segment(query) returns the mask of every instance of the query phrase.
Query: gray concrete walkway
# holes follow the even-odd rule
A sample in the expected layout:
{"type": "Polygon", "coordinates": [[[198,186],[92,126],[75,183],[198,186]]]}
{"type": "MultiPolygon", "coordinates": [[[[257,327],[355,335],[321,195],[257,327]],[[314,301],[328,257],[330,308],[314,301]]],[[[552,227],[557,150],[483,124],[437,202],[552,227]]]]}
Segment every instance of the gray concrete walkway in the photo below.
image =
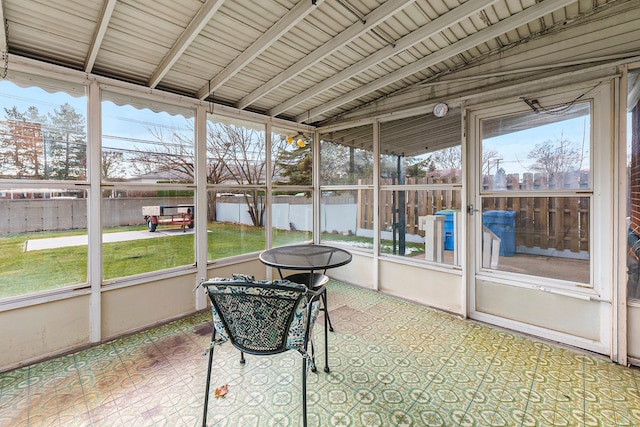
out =
{"type": "MultiPolygon", "coordinates": [[[[103,234],[103,243],[110,243],[134,240],[165,237],[177,235],[193,234],[194,230],[190,229],[184,231],[181,229],[172,229],[158,230],[155,232],[150,232],[147,230],[121,232],[111,233],[107,233],[103,234]]],[[[47,249],[52,249],[64,247],[79,246],[88,244],[88,235],[69,236],[28,240],[25,245],[25,251],[31,251],[47,249]]]]}

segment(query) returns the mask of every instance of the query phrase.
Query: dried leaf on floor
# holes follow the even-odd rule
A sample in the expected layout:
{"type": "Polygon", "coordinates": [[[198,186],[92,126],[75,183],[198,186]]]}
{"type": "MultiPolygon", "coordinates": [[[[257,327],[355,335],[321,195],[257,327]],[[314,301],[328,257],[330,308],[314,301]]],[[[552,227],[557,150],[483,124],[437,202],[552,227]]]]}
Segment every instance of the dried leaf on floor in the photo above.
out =
{"type": "Polygon", "coordinates": [[[226,384],[222,386],[215,389],[214,394],[215,397],[218,398],[223,397],[227,394],[228,390],[228,384],[226,384]]]}

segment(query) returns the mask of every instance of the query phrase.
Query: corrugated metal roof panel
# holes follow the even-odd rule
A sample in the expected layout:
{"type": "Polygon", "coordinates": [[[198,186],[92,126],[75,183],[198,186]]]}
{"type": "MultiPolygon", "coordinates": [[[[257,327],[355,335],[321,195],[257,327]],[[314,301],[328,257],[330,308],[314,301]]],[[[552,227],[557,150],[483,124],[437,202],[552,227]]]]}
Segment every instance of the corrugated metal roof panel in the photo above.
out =
{"type": "Polygon", "coordinates": [[[7,22],[7,27],[9,51],[46,60],[53,63],[79,69],[84,63],[84,56],[88,49],[100,10],[101,4],[99,0],[78,1],[70,0],[52,0],[50,1],[24,1],[20,2],[12,1],[3,3],[5,17],[7,22]]]}
{"type": "MultiPolygon", "coordinates": [[[[625,5],[622,0],[577,0],[564,4],[565,0],[428,0],[407,0],[408,4],[395,0],[319,0],[316,7],[308,0],[281,0],[266,2],[246,0],[118,0],[106,24],[104,38],[100,40],[91,72],[145,85],[149,85],[153,75],[199,14],[208,7],[219,6],[212,17],[184,48],[155,84],[157,88],[194,97],[207,92],[207,85],[224,73],[224,81],[215,91],[215,99],[233,106],[268,84],[269,90],[252,98],[244,108],[266,113],[276,108],[280,117],[295,118],[316,110],[310,120],[314,122],[340,115],[450,70],[473,66],[477,61],[550,32],[558,32],[589,19],[613,5],[625,5]],[[366,20],[368,14],[397,1],[399,9],[359,36],[339,46],[336,41],[345,30],[366,20]],[[477,34],[500,25],[506,20],[549,5],[558,5],[557,9],[540,16],[536,15],[516,27],[467,45],[477,34]],[[426,37],[402,48],[394,48],[398,43],[423,28],[432,28],[443,19],[476,5],[480,5],[445,27],[437,28],[426,37]],[[330,47],[328,54],[284,79],[279,76],[325,46],[330,47]],[[264,40],[271,28],[293,22],[289,30],[276,39],[264,40]],[[247,51],[254,53],[248,62],[236,68],[233,63],[247,51]],[[373,55],[382,56],[356,72],[351,71],[373,55]],[[441,56],[464,42],[465,49],[441,56]],[[294,21],[288,21],[300,9],[302,14],[294,21]],[[329,104],[329,111],[319,111],[329,104]],[[411,66],[424,63],[423,67],[411,66]]],[[[2,0],[3,8],[8,25],[9,52],[82,70],[99,27],[102,7],[108,0],[2,0]]],[[[618,36],[609,41],[607,30],[595,33],[593,43],[602,52],[620,51],[627,43],[618,36]],[[618,44],[608,48],[606,42],[618,44]]],[[[583,49],[549,55],[550,60],[586,55],[583,49]]]]}

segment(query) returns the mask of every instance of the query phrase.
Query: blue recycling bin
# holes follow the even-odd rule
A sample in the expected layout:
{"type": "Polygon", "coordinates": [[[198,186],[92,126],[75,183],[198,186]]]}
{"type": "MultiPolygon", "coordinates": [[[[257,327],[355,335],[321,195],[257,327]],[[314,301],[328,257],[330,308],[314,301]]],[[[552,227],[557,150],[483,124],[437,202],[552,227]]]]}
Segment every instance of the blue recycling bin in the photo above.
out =
{"type": "Polygon", "coordinates": [[[443,216],[445,217],[444,224],[444,250],[454,250],[455,245],[454,234],[454,213],[458,211],[449,209],[447,210],[443,210],[436,212],[436,215],[443,216]]]}
{"type": "Polygon", "coordinates": [[[516,211],[509,211],[489,210],[483,212],[483,225],[485,226],[501,239],[499,255],[502,256],[515,256],[515,225],[516,211]]]}

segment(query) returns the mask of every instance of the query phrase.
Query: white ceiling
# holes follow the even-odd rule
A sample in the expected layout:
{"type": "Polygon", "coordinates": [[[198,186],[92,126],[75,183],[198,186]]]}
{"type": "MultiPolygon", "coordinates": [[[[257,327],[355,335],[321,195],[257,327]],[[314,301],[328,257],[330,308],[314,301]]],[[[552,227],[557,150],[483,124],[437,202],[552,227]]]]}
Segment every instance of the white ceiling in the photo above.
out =
{"type": "Polygon", "coordinates": [[[435,79],[453,69],[460,69],[476,61],[527,41],[617,0],[215,0],[0,0],[0,5],[6,24],[0,31],[0,51],[29,58],[166,91],[308,124],[320,124],[414,85],[435,79]]]}

